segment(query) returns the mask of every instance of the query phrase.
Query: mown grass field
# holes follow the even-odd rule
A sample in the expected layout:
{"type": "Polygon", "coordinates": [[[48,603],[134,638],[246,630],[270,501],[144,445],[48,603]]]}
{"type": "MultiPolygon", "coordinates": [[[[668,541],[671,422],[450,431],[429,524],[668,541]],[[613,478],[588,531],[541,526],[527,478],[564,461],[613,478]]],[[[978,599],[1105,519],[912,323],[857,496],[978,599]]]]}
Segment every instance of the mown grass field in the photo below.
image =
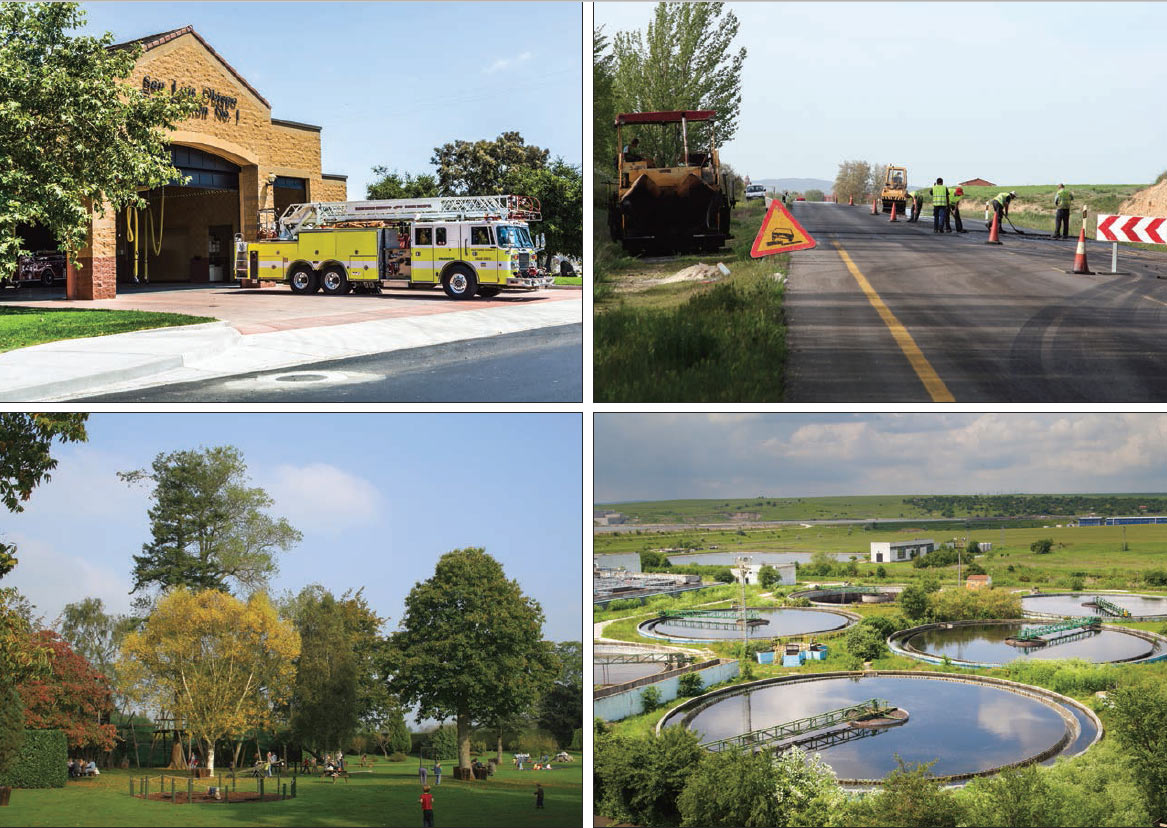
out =
{"type": "MultiPolygon", "coordinates": [[[[417,758],[392,763],[378,757],[371,774],[354,773],[350,783],[319,778],[299,778],[297,798],[276,802],[190,805],[132,798],[129,794],[129,777],[141,777],[142,771],[110,771],[93,780],[69,781],[64,789],[14,790],[0,824],[30,826],[407,826],[421,825],[417,758]]],[[[583,760],[577,753],[575,762],[547,772],[519,771],[505,766],[487,781],[466,783],[444,776],[442,786],[433,787],[435,824],[445,826],[579,826],[583,811],[582,794],[583,760]],[[535,783],[541,783],[545,791],[545,809],[535,810],[535,783]]]]}
{"type": "Polygon", "coordinates": [[[704,499],[669,500],[612,504],[596,504],[596,509],[605,508],[620,512],[639,523],[707,523],[728,521],[735,512],[756,513],[759,520],[829,519],[861,519],[877,516],[884,518],[931,517],[930,513],[906,502],[904,496],[849,496],[794,498],[763,498],[722,500],[704,499]]]}
{"type": "Polygon", "coordinates": [[[215,321],[211,318],[176,314],[139,311],[84,310],[49,310],[4,306],[0,306],[0,352],[60,340],[109,335],[147,329],[198,324],[215,321]]]}
{"type": "Polygon", "coordinates": [[[755,260],[748,255],[765,213],[763,204],[741,202],[732,213],[732,238],[727,249],[715,253],[646,260],[628,257],[607,238],[604,211],[596,211],[595,270],[594,371],[595,399],[606,402],[756,402],[781,400],[785,354],[784,285],[774,274],[789,272],[789,257],[782,254],[755,260]],[[721,261],[731,270],[730,275],[709,283],[692,281],[657,284],[653,283],[697,263],[715,265],[721,261]]]}

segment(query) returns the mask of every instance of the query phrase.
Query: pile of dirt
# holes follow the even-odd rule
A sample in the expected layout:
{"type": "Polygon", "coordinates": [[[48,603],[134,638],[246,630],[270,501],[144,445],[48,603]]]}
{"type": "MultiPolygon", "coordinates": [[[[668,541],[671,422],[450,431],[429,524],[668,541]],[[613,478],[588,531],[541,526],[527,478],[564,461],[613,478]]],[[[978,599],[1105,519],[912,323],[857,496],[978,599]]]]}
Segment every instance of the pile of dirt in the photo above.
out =
{"type": "Polygon", "coordinates": [[[685,268],[670,276],[658,280],[656,284],[666,284],[691,281],[711,281],[720,279],[722,275],[717,266],[703,263],[698,263],[685,268]]]}
{"type": "Polygon", "coordinates": [[[1124,215],[1153,216],[1167,216],[1167,179],[1157,184],[1136,193],[1123,203],[1117,213],[1124,215]]]}

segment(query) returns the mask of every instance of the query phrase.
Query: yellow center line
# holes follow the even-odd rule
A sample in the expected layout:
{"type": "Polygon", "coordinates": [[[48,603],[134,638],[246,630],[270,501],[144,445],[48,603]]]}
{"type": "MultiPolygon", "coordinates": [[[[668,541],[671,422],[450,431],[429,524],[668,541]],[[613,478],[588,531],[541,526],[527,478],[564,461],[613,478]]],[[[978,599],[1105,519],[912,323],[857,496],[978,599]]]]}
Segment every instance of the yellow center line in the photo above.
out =
{"type": "Polygon", "coordinates": [[[954,397],[924,355],[909,332],[886,305],[838,241],[832,241],[847,268],[885,324],[934,402],[956,402],[954,397]]]}

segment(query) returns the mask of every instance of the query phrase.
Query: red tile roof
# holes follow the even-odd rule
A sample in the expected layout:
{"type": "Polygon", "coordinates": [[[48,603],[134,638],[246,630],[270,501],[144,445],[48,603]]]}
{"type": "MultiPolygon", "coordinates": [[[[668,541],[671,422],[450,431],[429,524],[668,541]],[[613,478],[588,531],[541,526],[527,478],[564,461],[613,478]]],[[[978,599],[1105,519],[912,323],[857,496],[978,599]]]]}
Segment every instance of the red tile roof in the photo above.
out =
{"type": "Polygon", "coordinates": [[[110,48],[122,49],[141,44],[144,52],[187,34],[191,34],[245,87],[270,110],[271,105],[251,84],[220,55],[194,30],[193,26],[188,25],[174,30],[151,35],[111,46],[110,48]]]}
{"type": "Polygon", "coordinates": [[[982,178],[976,178],[964,182],[960,182],[961,186],[996,186],[996,185],[982,178]]]}

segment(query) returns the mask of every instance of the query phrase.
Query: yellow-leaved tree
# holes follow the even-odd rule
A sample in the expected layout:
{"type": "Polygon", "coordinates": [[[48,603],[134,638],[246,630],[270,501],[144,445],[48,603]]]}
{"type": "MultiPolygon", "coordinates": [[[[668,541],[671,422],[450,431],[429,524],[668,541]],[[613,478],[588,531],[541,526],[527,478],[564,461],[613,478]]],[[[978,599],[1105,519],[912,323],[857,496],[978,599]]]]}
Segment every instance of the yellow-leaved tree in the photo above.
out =
{"type": "Polygon", "coordinates": [[[140,631],[129,634],[121,646],[122,667],[134,674],[141,699],[156,709],[172,711],[204,748],[207,768],[214,772],[214,742],[242,734],[246,729],[269,720],[272,708],[286,700],[292,689],[295,673],[294,659],[300,654],[300,638],[292,623],[281,620],[266,594],[257,591],[245,602],[218,590],[192,591],[179,586],[162,597],[140,631]]]}

